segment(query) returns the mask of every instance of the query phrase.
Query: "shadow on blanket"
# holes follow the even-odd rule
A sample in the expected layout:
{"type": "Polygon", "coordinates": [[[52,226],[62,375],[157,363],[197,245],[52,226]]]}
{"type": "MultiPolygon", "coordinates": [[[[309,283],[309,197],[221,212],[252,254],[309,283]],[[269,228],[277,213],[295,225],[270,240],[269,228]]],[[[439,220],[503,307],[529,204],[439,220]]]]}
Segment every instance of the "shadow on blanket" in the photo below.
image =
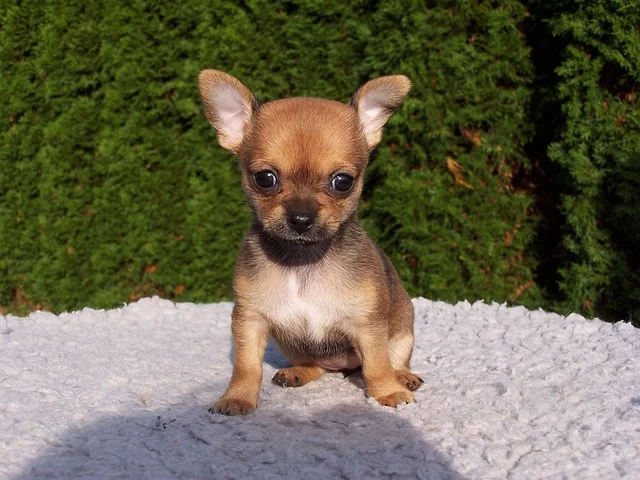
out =
{"type": "Polygon", "coordinates": [[[147,412],[129,417],[107,417],[85,428],[73,430],[50,444],[45,451],[26,468],[20,479],[46,478],[146,478],[150,479],[175,478],[212,478],[217,479],[266,478],[387,478],[462,479],[461,475],[452,469],[448,460],[434,448],[423,441],[421,435],[403,416],[403,411],[389,411],[370,404],[361,405],[338,405],[330,409],[297,411],[262,408],[248,417],[227,417],[209,414],[204,407],[177,405],[162,410],[149,408],[147,412]]]}

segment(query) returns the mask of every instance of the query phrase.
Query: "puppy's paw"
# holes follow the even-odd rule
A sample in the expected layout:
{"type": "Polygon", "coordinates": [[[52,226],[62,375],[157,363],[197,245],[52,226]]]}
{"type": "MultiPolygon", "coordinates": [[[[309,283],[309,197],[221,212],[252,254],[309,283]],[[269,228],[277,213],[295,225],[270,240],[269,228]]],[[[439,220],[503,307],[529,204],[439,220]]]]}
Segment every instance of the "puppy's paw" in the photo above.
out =
{"type": "Polygon", "coordinates": [[[416,391],[421,387],[424,382],[419,376],[408,371],[397,371],[396,374],[398,380],[402,385],[407,387],[411,391],[416,391]]]}
{"type": "Polygon", "coordinates": [[[313,366],[296,366],[278,370],[272,379],[272,382],[283,387],[300,387],[321,377],[324,371],[321,367],[313,366]]]}
{"type": "Polygon", "coordinates": [[[289,369],[282,369],[277,372],[272,379],[272,383],[284,387],[299,387],[303,385],[300,376],[285,371],[289,369]]]}
{"type": "Polygon", "coordinates": [[[380,405],[385,406],[393,407],[394,408],[403,403],[411,403],[415,402],[414,396],[410,392],[406,391],[399,391],[391,394],[378,397],[375,397],[375,399],[380,405]]]}
{"type": "Polygon", "coordinates": [[[222,414],[230,416],[247,415],[251,413],[256,409],[256,405],[252,404],[246,400],[229,398],[221,398],[214,406],[208,409],[210,413],[222,414]]]}

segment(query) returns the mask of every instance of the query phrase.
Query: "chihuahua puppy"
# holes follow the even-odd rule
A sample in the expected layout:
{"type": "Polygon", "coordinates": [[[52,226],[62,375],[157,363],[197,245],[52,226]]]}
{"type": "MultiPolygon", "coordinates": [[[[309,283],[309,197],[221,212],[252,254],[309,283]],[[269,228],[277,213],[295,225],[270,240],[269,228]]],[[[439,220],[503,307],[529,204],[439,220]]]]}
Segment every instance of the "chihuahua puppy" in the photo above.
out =
{"type": "Polygon", "coordinates": [[[386,76],[367,82],[355,93],[349,105],[318,98],[289,98],[261,104],[247,87],[234,77],[218,70],[203,70],[199,76],[199,87],[206,116],[217,133],[220,145],[237,156],[241,166],[243,188],[253,215],[253,222],[240,252],[233,281],[235,304],[232,315],[232,334],[235,345],[233,373],[227,390],[209,411],[229,415],[249,414],[256,409],[261,384],[263,358],[268,339],[272,336],[293,366],[277,371],[272,382],[285,387],[299,387],[318,379],[327,371],[347,370],[361,367],[366,386],[366,394],[382,405],[393,407],[415,401],[412,392],[424,382],[409,370],[414,341],[413,330],[414,313],[412,304],[391,262],[370,240],[356,219],[356,211],[371,150],[379,143],[383,126],[408,93],[411,83],[407,77],[400,75],[386,76]]]}

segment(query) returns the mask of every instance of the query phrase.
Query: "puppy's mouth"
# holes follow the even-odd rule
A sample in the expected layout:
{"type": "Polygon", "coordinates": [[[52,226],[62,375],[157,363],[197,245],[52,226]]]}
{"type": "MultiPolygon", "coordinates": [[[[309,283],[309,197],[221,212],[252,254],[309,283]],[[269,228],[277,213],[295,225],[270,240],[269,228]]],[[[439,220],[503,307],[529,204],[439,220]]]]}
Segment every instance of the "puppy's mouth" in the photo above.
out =
{"type": "Polygon", "coordinates": [[[269,259],[282,265],[289,266],[298,266],[316,263],[322,259],[330,248],[332,237],[328,235],[324,237],[318,236],[316,232],[312,237],[309,233],[301,234],[286,231],[284,232],[269,230],[262,228],[257,231],[261,246],[263,251],[269,259]]]}
{"type": "Polygon", "coordinates": [[[323,234],[324,232],[317,231],[301,234],[289,231],[269,231],[266,233],[275,240],[279,241],[284,244],[288,244],[298,246],[312,246],[330,239],[329,235],[323,234]]]}
{"type": "Polygon", "coordinates": [[[291,246],[299,247],[312,246],[329,241],[335,233],[330,231],[322,225],[315,224],[307,231],[300,233],[291,228],[285,223],[279,223],[268,225],[263,224],[257,217],[254,221],[253,228],[272,243],[279,243],[282,247],[291,246]]]}

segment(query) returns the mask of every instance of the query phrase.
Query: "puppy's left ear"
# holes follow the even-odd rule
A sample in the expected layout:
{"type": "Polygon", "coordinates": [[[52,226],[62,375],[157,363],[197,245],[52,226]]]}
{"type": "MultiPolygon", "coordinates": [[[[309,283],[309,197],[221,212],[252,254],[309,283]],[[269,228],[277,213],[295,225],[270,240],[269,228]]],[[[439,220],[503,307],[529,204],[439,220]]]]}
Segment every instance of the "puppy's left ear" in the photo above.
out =
{"type": "Polygon", "coordinates": [[[356,108],[360,122],[366,137],[369,148],[373,148],[380,142],[382,135],[382,129],[391,115],[400,105],[411,87],[411,81],[404,75],[392,75],[382,77],[369,81],[359,88],[352,98],[351,105],[356,108]]]}

